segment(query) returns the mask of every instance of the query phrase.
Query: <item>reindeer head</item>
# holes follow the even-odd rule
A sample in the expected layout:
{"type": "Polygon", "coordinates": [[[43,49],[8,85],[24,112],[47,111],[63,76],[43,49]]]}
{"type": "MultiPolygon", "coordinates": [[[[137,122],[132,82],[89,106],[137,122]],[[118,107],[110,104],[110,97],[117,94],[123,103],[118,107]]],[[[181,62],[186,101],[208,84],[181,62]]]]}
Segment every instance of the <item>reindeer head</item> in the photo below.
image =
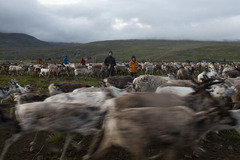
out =
{"type": "Polygon", "coordinates": [[[28,92],[32,92],[33,90],[32,86],[28,85],[24,85],[24,89],[28,92]]]}
{"type": "Polygon", "coordinates": [[[206,80],[202,82],[198,82],[198,81],[194,79],[190,79],[192,80],[192,82],[196,85],[192,86],[195,91],[193,94],[199,93],[202,92],[207,92],[209,88],[210,90],[211,88],[211,86],[222,83],[225,81],[222,79],[217,80],[217,81],[213,79],[209,78],[206,79],[206,80]]]}
{"type": "Polygon", "coordinates": [[[220,125],[226,125],[233,126],[237,125],[237,119],[233,117],[233,115],[227,110],[223,107],[221,106],[217,106],[219,107],[214,107],[209,109],[208,111],[204,111],[196,113],[195,117],[196,127],[200,128],[204,126],[210,127],[210,128],[214,129],[214,127],[218,127],[220,125]]]}
{"type": "Polygon", "coordinates": [[[105,84],[104,80],[99,80],[98,83],[98,87],[102,87],[103,88],[107,87],[105,84]]]}
{"type": "Polygon", "coordinates": [[[9,88],[13,91],[11,92],[15,92],[26,93],[27,92],[26,89],[25,89],[19,85],[17,80],[16,79],[12,79],[9,84],[10,84],[10,87],[9,88]]]}
{"type": "Polygon", "coordinates": [[[128,82],[125,89],[127,92],[136,92],[135,85],[132,83],[128,82]]]}
{"type": "Polygon", "coordinates": [[[226,83],[222,83],[218,84],[212,85],[210,90],[209,90],[212,96],[216,98],[223,98],[232,96],[235,92],[235,90],[227,85],[226,83]]]}

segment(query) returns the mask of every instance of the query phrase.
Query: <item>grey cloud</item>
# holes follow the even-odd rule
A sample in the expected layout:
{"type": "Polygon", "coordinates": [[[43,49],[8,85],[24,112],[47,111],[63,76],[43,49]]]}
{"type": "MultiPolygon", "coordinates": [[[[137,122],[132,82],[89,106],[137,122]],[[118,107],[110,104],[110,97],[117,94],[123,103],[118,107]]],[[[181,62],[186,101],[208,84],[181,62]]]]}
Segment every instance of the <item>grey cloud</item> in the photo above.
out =
{"type": "Polygon", "coordinates": [[[205,40],[234,40],[239,39],[240,35],[238,31],[240,26],[240,1],[236,0],[193,0],[138,0],[91,0],[87,1],[79,0],[79,2],[71,5],[51,5],[49,6],[40,4],[37,0],[0,0],[0,32],[19,32],[29,34],[35,36],[40,39],[48,41],[77,42],[86,42],[102,40],[123,39],[142,39],[146,38],[165,39],[182,39],[205,40]]]}

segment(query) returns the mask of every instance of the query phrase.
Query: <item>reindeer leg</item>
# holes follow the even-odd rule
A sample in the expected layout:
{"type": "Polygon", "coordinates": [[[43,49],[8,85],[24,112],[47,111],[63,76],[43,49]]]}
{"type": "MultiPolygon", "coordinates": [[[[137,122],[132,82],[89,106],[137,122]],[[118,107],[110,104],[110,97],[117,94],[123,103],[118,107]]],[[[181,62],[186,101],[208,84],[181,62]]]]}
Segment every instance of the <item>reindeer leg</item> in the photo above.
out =
{"type": "Polygon", "coordinates": [[[65,154],[70,143],[71,142],[75,135],[69,134],[66,136],[66,139],[64,145],[62,154],[60,158],[60,160],[64,160],[65,154]]]}
{"type": "Polygon", "coordinates": [[[15,114],[14,115],[15,109],[15,107],[11,107],[10,110],[10,118],[13,119],[15,114]]]}
{"type": "Polygon", "coordinates": [[[166,160],[176,160],[177,158],[177,152],[175,148],[174,147],[171,147],[163,149],[166,151],[164,151],[164,155],[163,159],[166,160]]]}
{"type": "Polygon", "coordinates": [[[36,142],[38,134],[38,131],[37,131],[32,142],[30,142],[29,146],[30,144],[30,152],[34,150],[34,146],[36,142]]]}
{"type": "Polygon", "coordinates": [[[13,143],[15,143],[18,139],[24,135],[24,133],[22,132],[19,133],[14,135],[10,138],[5,141],[5,144],[1,154],[0,160],[3,160],[7,152],[13,143]]]}
{"type": "Polygon", "coordinates": [[[155,155],[148,158],[149,160],[153,160],[161,158],[163,155],[161,151],[159,153],[155,155]]]}
{"type": "Polygon", "coordinates": [[[143,147],[144,145],[140,143],[137,145],[130,145],[133,144],[138,141],[132,140],[134,141],[132,141],[124,138],[120,140],[115,143],[119,143],[117,145],[122,147],[123,148],[124,148],[131,153],[131,159],[134,160],[146,160],[148,159],[145,154],[144,147],[143,147]]]}
{"type": "Polygon", "coordinates": [[[108,150],[112,144],[111,144],[110,140],[106,137],[104,137],[104,130],[100,130],[94,137],[94,138],[90,145],[90,149],[88,151],[87,156],[86,154],[83,158],[83,160],[94,160],[98,159],[107,153],[108,150]],[[100,143],[100,144],[97,143],[101,142],[100,143]]]}
{"type": "Polygon", "coordinates": [[[82,147],[81,148],[81,144],[84,139],[84,138],[79,142],[75,142],[77,141],[72,140],[71,144],[78,150],[76,151],[80,151],[82,147]]]}
{"type": "Polygon", "coordinates": [[[132,152],[132,160],[147,160],[147,159],[143,153],[143,151],[140,152],[136,151],[137,152],[132,152]]]}

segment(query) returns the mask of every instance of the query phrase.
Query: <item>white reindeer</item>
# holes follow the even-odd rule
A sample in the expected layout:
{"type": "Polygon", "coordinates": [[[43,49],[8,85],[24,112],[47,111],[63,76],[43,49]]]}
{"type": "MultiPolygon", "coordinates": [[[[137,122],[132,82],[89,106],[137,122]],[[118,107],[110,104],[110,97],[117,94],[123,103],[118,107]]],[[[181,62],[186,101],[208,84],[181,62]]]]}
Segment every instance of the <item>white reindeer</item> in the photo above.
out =
{"type": "Polygon", "coordinates": [[[45,76],[46,77],[48,73],[49,75],[49,69],[47,69],[41,68],[41,70],[39,74],[39,77],[43,76],[44,77],[45,76]]]}
{"type": "Polygon", "coordinates": [[[11,80],[9,84],[11,85],[8,87],[0,87],[0,99],[2,104],[3,100],[5,100],[9,98],[11,94],[15,93],[16,92],[24,93],[27,91],[17,83],[19,82],[15,80],[11,80]]]}
{"type": "Polygon", "coordinates": [[[65,144],[64,145],[62,154],[60,160],[63,160],[67,149],[70,143],[76,134],[80,134],[84,136],[94,134],[99,130],[95,128],[99,122],[104,118],[105,112],[100,111],[100,107],[95,107],[83,104],[54,103],[38,102],[34,103],[29,103],[18,105],[16,107],[16,115],[17,119],[20,123],[21,131],[15,134],[10,138],[5,141],[5,145],[1,155],[0,160],[3,160],[10,146],[14,143],[20,138],[25,135],[37,131],[47,131],[56,133],[60,133],[66,136],[65,144]]]}

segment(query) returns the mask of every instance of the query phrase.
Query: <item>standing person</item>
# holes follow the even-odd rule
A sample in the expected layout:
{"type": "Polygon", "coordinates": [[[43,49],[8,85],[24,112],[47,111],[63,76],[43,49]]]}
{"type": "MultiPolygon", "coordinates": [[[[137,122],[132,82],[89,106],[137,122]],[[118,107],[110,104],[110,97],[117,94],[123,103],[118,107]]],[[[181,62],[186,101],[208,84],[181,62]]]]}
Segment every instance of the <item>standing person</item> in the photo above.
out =
{"type": "Polygon", "coordinates": [[[130,62],[129,61],[129,65],[131,77],[136,77],[138,66],[139,68],[139,65],[137,61],[135,56],[132,56],[132,58],[130,62]]]}
{"type": "Polygon", "coordinates": [[[83,65],[87,64],[86,63],[86,61],[82,58],[81,62],[79,62],[83,65]]]}
{"type": "Polygon", "coordinates": [[[104,62],[105,66],[107,66],[108,70],[107,71],[107,77],[111,76],[109,75],[114,76],[115,75],[115,71],[114,67],[116,64],[114,56],[113,58],[112,55],[113,54],[111,50],[110,52],[109,50],[108,57],[107,56],[104,62]]]}
{"type": "Polygon", "coordinates": [[[64,60],[64,64],[68,64],[69,62],[69,60],[67,56],[65,56],[64,60]]]}
{"type": "Polygon", "coordinates": [[[41,64],[41,59],[40,58],[37,60],[37,64],[41,64]]]}

